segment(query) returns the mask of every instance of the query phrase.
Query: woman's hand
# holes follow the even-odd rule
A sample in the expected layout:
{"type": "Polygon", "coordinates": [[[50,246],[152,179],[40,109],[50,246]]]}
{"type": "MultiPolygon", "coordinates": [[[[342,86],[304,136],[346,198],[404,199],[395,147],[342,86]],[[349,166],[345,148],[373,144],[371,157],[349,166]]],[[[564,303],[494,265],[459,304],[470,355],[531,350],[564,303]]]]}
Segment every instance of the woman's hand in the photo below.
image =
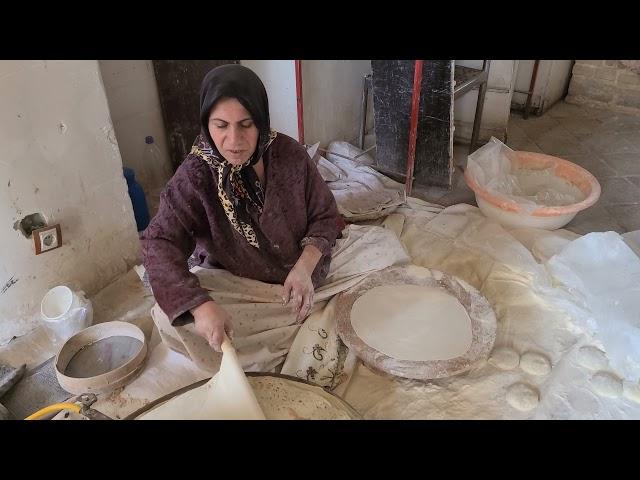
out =
{"type": "Polygon", "coordinates": [[[301,323],[310,313],[313,305],[314,289],[311,276],[321,256],[321,252],[316,247],[308,244],[304,249],[302,254],[290,272],[285,281],[284,286],[283,304],[291,306],[292,313],[296,314],[296,323],[301,323]]]}
{"type": "Polygon", "coordinates": [[[217,352],[221,352],[221,346],[224,340],[225,329],[230,337],[234,334],[231,329],[230,316],[224,309],[212,301],[208,301],[191,310],[195,320],[195,329],[198,334],[207,340],[210,346],[217,352]]]}
{"type": "Polygon", "coordinates": [[[311,275],[307,273],[305,269],[296,264],[288,275],[284,284],[284,291],[283,304],[291,306],[292,313],[296,315],[296,323],[299,323],[309,315],[313,304],[314,287],[311,279],[311,275]]]}

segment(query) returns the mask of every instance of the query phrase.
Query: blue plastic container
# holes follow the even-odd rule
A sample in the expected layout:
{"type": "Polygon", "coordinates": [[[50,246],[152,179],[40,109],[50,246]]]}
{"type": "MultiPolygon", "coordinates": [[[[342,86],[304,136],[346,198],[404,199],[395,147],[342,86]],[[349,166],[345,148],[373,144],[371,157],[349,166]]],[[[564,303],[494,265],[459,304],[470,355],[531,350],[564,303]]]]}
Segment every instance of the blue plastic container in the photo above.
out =
{"type": "Polygon", "coordinates": [[[123,171],[128,187],[128,192],[131,199],[138,231],[140,232],[147,228],[150,221],[150,217],[148,207],[143,189],[135,179],[135,173],[133,169],[124,166],[123,171]]]}

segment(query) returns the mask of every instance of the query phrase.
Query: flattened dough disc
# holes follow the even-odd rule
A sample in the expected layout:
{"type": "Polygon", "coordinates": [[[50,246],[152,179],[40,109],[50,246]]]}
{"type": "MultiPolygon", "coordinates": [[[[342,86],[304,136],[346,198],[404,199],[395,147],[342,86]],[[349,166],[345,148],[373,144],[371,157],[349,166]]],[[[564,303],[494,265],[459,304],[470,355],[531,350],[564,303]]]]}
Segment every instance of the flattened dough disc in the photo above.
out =
{"type": "Polygon", "coordinates": [[[390,357],[400,360],[422,361],[447,360],[463,355],[471,347],[471,321],[467,312],[458,300],[441,288],[412,285],[386,285],[374,287],[356,300],[351,311],[351,323],[355,332],[366,344],[390,357]]]}
{"type": "Polygon", "coordinates": [[[400,267],[390,267],[370,275],[364,281],[347,291],[340,294],[336,304],[337,330],[341,339],[362,361],[375,370],[401,377],[424,380],[447,377],[461,373],[471,368],[473,364],[488,357],[494,344],[496,332],[496,317],[487,300],[473,287],[460,279],[442,272],[412,265],[400,267]]]}
{"type": "Polygon", "coordinates": [[[219,372],[202,387],[191,390],[186,393],[171,400],[140,417],[145,420],[172,419],[179,420],[264,420],[265,416],[245,375],[239,363],[235,350],[225,342],[223,346],[223,356],[219,372]]]}

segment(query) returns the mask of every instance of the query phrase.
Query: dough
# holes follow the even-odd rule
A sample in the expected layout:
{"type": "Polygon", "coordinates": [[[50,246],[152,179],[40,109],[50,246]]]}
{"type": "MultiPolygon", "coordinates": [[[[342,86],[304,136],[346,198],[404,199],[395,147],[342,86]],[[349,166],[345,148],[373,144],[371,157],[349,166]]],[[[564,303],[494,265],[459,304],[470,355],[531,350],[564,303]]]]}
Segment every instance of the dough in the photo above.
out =
{"type": "Polygon", "coordinates": [[[223,355],[219,371],[208,383],[172,399],[140,417],[138,419],[161,419],[192,420],[209,419],[213,420],[238,419],[254,420],[265,419],[264,414],[246,377],[239,363],[234,349],[223,344],[223,355]]]}
{"type": "Polygon", "coordinates": [[[510,370],[515,369],[518,365],[520,361],[520,357],[518,353],[512,349],[505,347],[501,347],[493,351],[489,360],[489,363],[500,369],[505,370],[510,370]]]}
{"type": "Polygon", "coordinates": [[[624,381],[623,386],[623,393],[624,397],[636,403],[640,403],[640,383],[635,383],[624,381]]]}
{"type": "Polygon", "coordinates": [[[471,322],[466,310],[457,299],[440,288],[409,285],[377,286],[357,299],[351,310],[351,323],[355,332],[366,344],[390,357],[400,360],[419,361],[448,360],[464,355],[470,348],[472,339],[471,322]]]}
{"type": "Polygon", "coordinates": [[[577,362],[584,367],[591,370],[601,370],[608,367],[608,361],[605,353],[593,346],[582,346],[577,353],[577,362]]]}
{"type": "Polygon", "coordinates": [[[596,372],[591,379],[592,386],[595,392],[602,396],[610,398],[617,398],[622,394],[623,386],[621,380],[613,374],[608,372],[596,372]]]}
{"type": "Polygon", "coordinates": [[[548,374],[551,370],[551,364],[547,357],[535,352],[525,352],[520,359],[520,366],[523,371],[532,375],[542,376],[548,374]]]}
{"type": "Polygon", "coordinates": [[[510,386],[506,395],[507,402],[514,408],[521,411],[529,411],[535,408],[539,402],[539,393],[535,388],[530,385],[522,383],[517,383],[510,386]]]}

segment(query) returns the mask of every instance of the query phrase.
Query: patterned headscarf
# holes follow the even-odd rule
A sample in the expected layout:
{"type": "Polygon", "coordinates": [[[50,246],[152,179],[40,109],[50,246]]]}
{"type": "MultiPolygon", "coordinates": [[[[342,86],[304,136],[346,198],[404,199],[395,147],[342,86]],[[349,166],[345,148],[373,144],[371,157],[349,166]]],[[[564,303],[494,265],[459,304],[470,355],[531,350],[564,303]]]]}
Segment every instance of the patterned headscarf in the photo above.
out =
{"type": "Polygon", "coordinates": [[[253,205],[261,214],[264,203],[264,192],[257,175],[252,167],[258,162],[277,134],[270,126],[267,94],[264,86],[258,76],[248,68],[235,63],[214,68],[205,77],[202,83],[200,94],[201,135],[197,138],[190,152],[206,161],[217,176],[218,184],[218,196],[227,217],[233,228],[247,240],[253,247],[260,248],[259,243],[248,208],[253,205]],[[248,161],[241,165],[232,165],[220,153],[210,135],[208,126],[210,111],[218,100],[225,97],[237,99],[248,111],[259,132],[257,148],[248,161]]]}

